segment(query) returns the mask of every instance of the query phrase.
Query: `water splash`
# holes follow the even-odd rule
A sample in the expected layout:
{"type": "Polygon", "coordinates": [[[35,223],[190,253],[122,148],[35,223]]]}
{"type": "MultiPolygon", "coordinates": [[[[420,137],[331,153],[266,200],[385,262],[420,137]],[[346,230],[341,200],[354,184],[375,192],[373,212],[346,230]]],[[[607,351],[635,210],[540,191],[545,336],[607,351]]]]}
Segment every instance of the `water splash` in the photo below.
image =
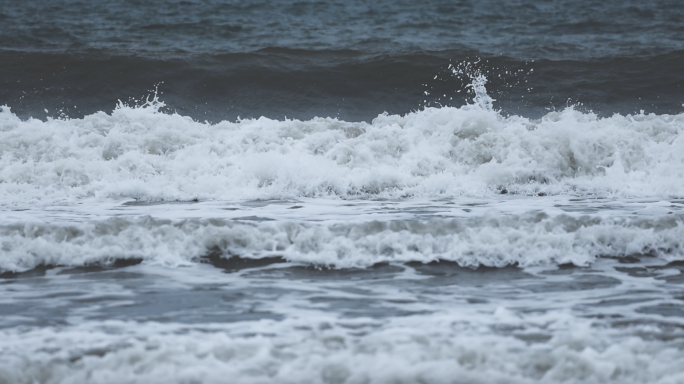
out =
{"type": "Polygon", "coordinates": [[[164,83],[162,82],[155,85],[153,90],[149,90],[149,94],[140,100],[136,99],[130,99],[131,104],[124,102],[119,98],[115,110],[126,109],[134,109],[149,110],[155,113],[160,112],[167,105],[160,99],[160,95],[164,92],[159,92],[159,85],[164,83]]]}
{"type": "Polygon", "coordinates": [[[471,79],[472,81],[467,87],[472,89],[475,94],[473,100],[473,104],[483,110],[489,111],[493,111],[493,103],[495,100],[488,95],[485,85],[487,82],[487,78],[481,74],[471,79]]]}
{"type": "Polygon", "coordinates": [[[474,94],[472,99],[472,103],[466,100],[467,104],[486,111],[493,111],[493,103],[495,100],[487,93],[486,84],[488,80],[482,69],[478,65],[481,60],[479,59],[475,62],[462,62],[455,66],[450,64],[449,68],[453,76],[463,79],[466,78],[470,81],[465,88],[471,90],[474,94]]]}

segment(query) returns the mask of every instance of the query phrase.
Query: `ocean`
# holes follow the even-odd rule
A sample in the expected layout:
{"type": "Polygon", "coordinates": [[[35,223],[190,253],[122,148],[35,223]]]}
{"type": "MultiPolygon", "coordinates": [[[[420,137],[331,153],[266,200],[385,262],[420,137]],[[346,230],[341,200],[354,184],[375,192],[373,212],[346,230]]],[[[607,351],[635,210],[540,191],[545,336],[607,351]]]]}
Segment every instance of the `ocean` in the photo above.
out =
{"type": "Polygon", "coordinates": [[[0,384],[197,383],[436,383],[684,383],[684,2],[672,0],[638,1],[410,1],[110,0],[0,1],[0,384]]]}

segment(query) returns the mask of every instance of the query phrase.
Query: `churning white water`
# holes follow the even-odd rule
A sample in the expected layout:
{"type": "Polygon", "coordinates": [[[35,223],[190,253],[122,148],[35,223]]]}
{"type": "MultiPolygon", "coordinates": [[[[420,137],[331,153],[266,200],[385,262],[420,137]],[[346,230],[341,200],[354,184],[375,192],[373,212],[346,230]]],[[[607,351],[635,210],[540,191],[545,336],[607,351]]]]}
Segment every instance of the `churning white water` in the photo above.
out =
{"type": "Polygon", "coordinates": [[[0,364],[0,383],[684,383],[684,336],[684,279],[684,115],[643,114],[603,118],[569,108],[535,120],[496,112],[480,78],[474,81],[475,102],[462,108],[429,108],[402,116],[381,114],[371,124],[326,118],[278,121],[265,118],[208,124],[161,111],[157,100],[138,107],[119,106],[110,114],[101,112],[78,119],[21,120],[5,106],[0,113],[0,364]]]}
{"type": "Polygon", "coordinates": [[[156,101],[134,108],[121,105],[110,114],[102,112],[79,119],[22,121],[5,106],[0,113],[0,195],[3,207],[71,203],[87,197],[156,201],[165,200],[241,200],[294,198],[298,197],[375,198],[490,196],[506,189],[509,193],[633,197],[684,197],[684,115],[643,114],[602,118],[570,108],[533,120],[518,116],[503,116],[491,108],[491,100],[484,90],[484,81],[475,85],[477,95],[474,104],[459,108],[429,108],[403,116],[380,114],[371,124],[348,122],[330,118],[276,121],[265,118],[211,124],[194,121],[183,116],[158,112],[162,103],[156,101]]]}

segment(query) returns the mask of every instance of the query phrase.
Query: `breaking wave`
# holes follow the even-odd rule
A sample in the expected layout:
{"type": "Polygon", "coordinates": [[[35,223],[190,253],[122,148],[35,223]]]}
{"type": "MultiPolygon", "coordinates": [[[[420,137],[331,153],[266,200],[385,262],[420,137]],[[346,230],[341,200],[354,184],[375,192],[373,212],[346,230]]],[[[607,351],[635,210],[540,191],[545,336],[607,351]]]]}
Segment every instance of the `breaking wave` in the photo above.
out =
{"type": "Polygon", "coordinates": [[[116,217],[101,221],[71,224],[25,223],[0,227],[1,251],[0,270],[23,271],[42,265],[70,265],[106,264],[116,260],[135,259],[168,266],[188,265],[212,255],[228,258],[235,256],[247,258],[281,257],[291,262],[337,268],[363,268],[386,262],[428,262],[446,260],[470,267],[485,266],[563,264],[588,265],[598,257],[656,256],[668,260],[681,259],[684,254],[684,219],[681,214],[664,215],[656,218],[604,218],[588,216],[550,215],[539,211],[507,216],[490,212],[481,216],[449,219],[376,221],[352,223],[319,223],[209,219],[164,220],[150,217],[134,218],[116,217]]]}
{"type": "Polygon", "coordinates": [[[6,107],[0,110],[0,200],[4,206],[13,205],[72,202],[85,197],[112,198],[132,198],[144,200],[255,199],[331,196],[346,198],[471,195],[484,196],[500,193],[636,196],[684,196],[684,114],[672,115],[640,114],[602,118],[570,108],[548,114],[536,120],[515,115],[505,116],[494,110],[484,88],[485,78],[473,81],[477,96],[472,104],[461,107],[428,108],[402,116],[381,114],[372,123],[343,121],[332,118],[315,118],[307,121],[260,118],[214,124],[199,122],[180,115],[159,112],[163,104],[156,99],[136,108],[121,104],[110,114],[100,112],[78,119],[21,120],[6,107]]]}

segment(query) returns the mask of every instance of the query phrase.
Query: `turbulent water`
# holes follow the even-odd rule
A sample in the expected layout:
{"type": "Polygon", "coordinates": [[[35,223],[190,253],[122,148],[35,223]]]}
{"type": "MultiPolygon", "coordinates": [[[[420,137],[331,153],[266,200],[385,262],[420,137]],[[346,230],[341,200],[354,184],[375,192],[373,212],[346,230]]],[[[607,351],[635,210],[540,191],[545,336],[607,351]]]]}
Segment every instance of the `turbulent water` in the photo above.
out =
{"type": "Polygon", "coordinates": [[[0,2],[0,152],[0,383],[684,383],[684,39],[682,2],[548,1],[323,2],[116,1],[98,2],[0,2]]]}

